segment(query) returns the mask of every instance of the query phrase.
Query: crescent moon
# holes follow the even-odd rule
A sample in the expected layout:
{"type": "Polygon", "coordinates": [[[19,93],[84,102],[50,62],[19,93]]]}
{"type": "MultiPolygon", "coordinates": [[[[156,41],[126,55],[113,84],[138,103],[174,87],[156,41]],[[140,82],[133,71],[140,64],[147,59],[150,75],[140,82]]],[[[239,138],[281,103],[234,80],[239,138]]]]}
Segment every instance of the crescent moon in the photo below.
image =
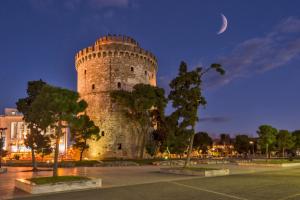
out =
{"type": "Polygon", "coordinates": [[[222,14],[221,13],[222,21],[222,25],[220,29],[217,33],[219,35],[226,31],[228,24],[227,18],[222,14]]]}

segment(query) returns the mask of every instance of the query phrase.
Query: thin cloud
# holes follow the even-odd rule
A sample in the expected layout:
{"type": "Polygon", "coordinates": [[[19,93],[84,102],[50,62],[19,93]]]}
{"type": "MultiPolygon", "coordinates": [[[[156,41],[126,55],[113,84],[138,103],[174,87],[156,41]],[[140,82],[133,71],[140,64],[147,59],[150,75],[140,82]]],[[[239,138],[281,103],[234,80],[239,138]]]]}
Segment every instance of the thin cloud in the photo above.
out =
{"type": "Polygon", "coordinates": [[[202,117],[204,118],[200,118],[199,121],[200,122],[205,122],[218,123],[222,123],[230,121],[230,119],[225,117],[202,117]]]}
{"type": "Polygon", "coordinates": [[[129,5],[129,0],[88,0],[88,2],[90,5],[90,6],[99,8],[108,7],[128,7],[129,5]]]}
{"type": "MultiPolygon", "coordinates": [[[[130,0],[62,0],[58,1],[52,0],[30,0],[29,2],[33,8],[39,11],[44,11],[48,9],[52,9],[63,8],[70,11],[74,11],[86,7],[90,9],[94,9],[113,8],[126,8],[130,6],[130,0]]],[[[134,2],[131,4],[135,5],[134,2]]]]}
{"type": "Polygon", "coordinates": [[[293,60],[300,58],[300,18],[291,17],[282,21],[269,33],[262,37],[251,38],[237,45],[232,52],[219,58],[218,62],[222,64],[226,70],[226,75],[222,78],[214,76],[209,77],[209,86],[221,85],[228,83],[237,78],[250,76],[254,74],[264,73],[265,72],[280,67],[284,66],[293,60]]]}

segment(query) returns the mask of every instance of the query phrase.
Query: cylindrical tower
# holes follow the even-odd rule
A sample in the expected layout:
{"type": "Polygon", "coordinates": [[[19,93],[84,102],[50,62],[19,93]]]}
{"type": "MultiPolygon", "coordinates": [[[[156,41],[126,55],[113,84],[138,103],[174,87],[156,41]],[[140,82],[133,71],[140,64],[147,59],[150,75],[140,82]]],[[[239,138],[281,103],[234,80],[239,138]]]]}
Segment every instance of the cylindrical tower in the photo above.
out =
{"type": "Polygon", "coordinates": [[[76,54],[75,59],[77,74],[77,88],[80,95],[88,104],[87,113],[90,117],[101,130],[101,139],[96,142],[90,142],[90,147],[86,155],[89,159],[101,159],[111,157],[119,157],[130,158],[135,156],[137,149],[137,144],[135,132],[128,124],[122,115],[117,111],[113,110],[109,93],[112,90],[116,90],[120,89],[127,90],[131,90],[133,86],[140,83],[156,85],[157,61],[154,55],[148,51],[142,49],[136,41],[130,37],[124,36],[109,35],[102,37],[96,41],[94,45],[80,51],[76,54]]]}

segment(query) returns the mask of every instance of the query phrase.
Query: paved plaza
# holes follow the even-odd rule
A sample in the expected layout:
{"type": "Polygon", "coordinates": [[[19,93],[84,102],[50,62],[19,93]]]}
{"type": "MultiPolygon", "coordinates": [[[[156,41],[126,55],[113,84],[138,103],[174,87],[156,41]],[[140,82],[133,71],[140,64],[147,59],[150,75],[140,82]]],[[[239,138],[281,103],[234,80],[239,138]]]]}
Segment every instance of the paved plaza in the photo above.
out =
{"type": "Polygon", "coordinates": [[[14,178],[37,176],[46,176],[51,174],[51,171],[46,171],[35,174],[31,172],[19,172],[29,168],[9,168],[9,173],[0,176],[0,191],[1,199],[17,198],[26,199],[44,200],[48,199],[61,200],[69,199],[76,200],[84,199],[119,200],[136,200],[141,199],[145,200],[149,199],[164,200],[174,199],[205,200],[229,200],[233,199],[250,200],[291,200],[300,199],[300,167],[283,169],[277,168],[264,168],[242,167],[234,165],[225,165],[221,167],[226,167],[231,169],[232,175],[223,177],[203,178],[187,176],[164,174],[159,173],[159,167],[154,166],[132,167],[116,167],[80,168],[60,169],[59,173],[62,175],[72,174],[99,177],[103,178],[103,188],[99,190],[92,190],[64,193],[60,193],[48,195],[32,196],[14,188],[14,178]]]}

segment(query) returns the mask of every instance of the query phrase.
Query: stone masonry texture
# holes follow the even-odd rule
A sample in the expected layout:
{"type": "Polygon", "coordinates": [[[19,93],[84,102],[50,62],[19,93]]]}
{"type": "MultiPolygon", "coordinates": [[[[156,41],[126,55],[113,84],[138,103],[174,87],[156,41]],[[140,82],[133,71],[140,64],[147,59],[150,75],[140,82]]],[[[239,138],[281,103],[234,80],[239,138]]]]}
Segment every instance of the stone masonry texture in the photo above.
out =
{"type": "Polygon", "coordinates": [[[75,57],[75,61],[77,73],[77,89],[82,98],[88,103],[87,113],[90,117],[100,129],[101,140],[97,141],[89,141],[90,147],[85,156],[90,159],[121,158],[131,158],[135,157],[137,149],[136,132],[129,124],[121,113],[114,109],[109,94],[111,90],[132,90],[133,86],[140,83],[148,84],[156,86],[157,64],[156,57],[151,53],[141,48],[137,42],[132,37],[124,36],[108,35],[97,40],[94,45],[88,47],[78,52],[75,57]]]}

